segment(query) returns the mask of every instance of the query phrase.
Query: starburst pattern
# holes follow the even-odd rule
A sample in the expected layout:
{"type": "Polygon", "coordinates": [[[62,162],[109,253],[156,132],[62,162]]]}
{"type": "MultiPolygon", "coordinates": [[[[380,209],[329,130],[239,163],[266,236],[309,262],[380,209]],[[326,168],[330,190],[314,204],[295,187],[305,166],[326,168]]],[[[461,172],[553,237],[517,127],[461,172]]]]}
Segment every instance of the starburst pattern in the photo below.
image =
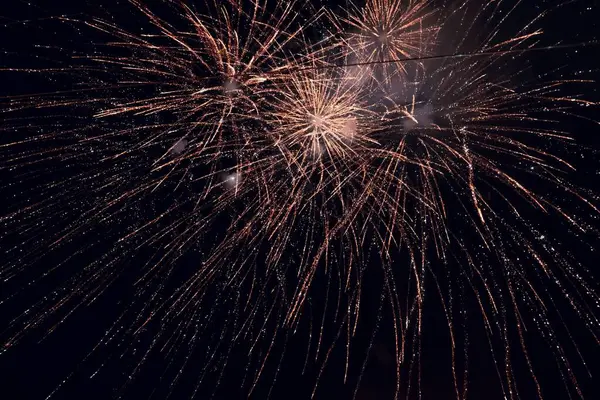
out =
{"type": "MultiPolygon", "coordinates": [[[[168,386],[171,393],[198,352],[204,362],[193,394],[199,393],[213,376],[217,387],[237,346],[246,349],[250,360],[242,386],[252,394],[270,362],[280,371],[285,353],[273,350],[299,330],[308,330],[305,369],[311,359],[318,365],[313,396],[332,352],[341,341],[346,345],[344,380],[354,373],[362,377],[367,360],[355,364],[350,349],[361,324],[366,276],[378,276],[380,304],[374,331],[378,330],[386,309],[394,332],[397,396],[421,392],[421,356],[426,297],[439,296],[451,337],[450,362],[457,399],[468,392],[469,317],[465,303],[475,300],[506,399],[519,397],[511,355],[522,353],[540,398],[544,394],[526,344],[523,310],[527,309],[534,330],[546,340],[555,355],[565,384],[582,394],[549,311],[557,288],[594,336],[600,328],[596,310],[600,300],[576,256],[562,250],[528,213],[558,216],[569,230],[597,234],[585,214],[598,214],[597,197],[571,184],[565,174],[575,169],[569,151],[552,152],[552,146],[577,151],[571,136],[559,124],[561,116],[595,104],[577,96],[573,88],[590,83],[582,79],[530,80],[524,57],[544,34],[534,26],[544,13],[515,30],[501,5],[467,1],[454,7],[436,7],[432,1],[367,0],[364,6],[353,5],[338,18],[325,9],[311,9],[310,18],[302,17],[298,2],[241,1],[209,2],[199,11],[182,2],[165,1],[173,21],[140,0],[129,1],[149,23],[150,32],[134,33],[106,20],[58,18],[59,22],[85,26],[110,38],[93,52],[77,55],[66,68],[10,70],[83,77],[73,91],[2,98],[6,130],[24,136],[1,145],[0,166],[12,175],[5,187],[25,186],[1,220],[9,233],[2,240],[17,242],[2,265],[2,278],[7,282],[29,279],[33,286],[60,271],[68,276],[49,294],[11,321],[3,339],[9,349],[37,327],[53,330],[80,306],[94,302],[121,278],[124,266],[134,270],[134,296],[91,354],[105,350],[123,355],[136,352],[129,345],[152,331],[151,338],[124,385],[130,384],[152,354],[163,351],[178,362],[168,386]],[[57,257],[64,259],[32,279],[27,271],[57,257]],[[181,272],[181,260],[189,254],[195,255],[194,270],[181,272]],[[21,115],[38,109],[37,132],[31,133],[30,118],[21,115]],[[100,252],[94,261],[74,270],[71,263],[100,252]],[[475,22],[484,20],[490,28],[477,35],[475,22]],[[439,46],[453,49],[449,56],[434,52],[439,46]],[[131,266],[138,256],[144,259],[139,268],[131,266]]],[[[8,302],[22,290],[19,285],[5,297],[8,302]]]]}
{"type": "MultiPolygon", "coordinates": [[[[352,5],[349,9],[349,15],[341,18],[341,23],[347,25],[350,33],[344,38],[342,46],[347,47],[347,55],[349,62],[367,64],[374,62],[422,57],[427,55],[436,39],[439,27],[436,23],[435,10],[430,2],[421,0],[409,1],[370,0],[363,6],[352,5]]],[[[406,72],[403,63],[383,63],[369,68],[374,75],[390,84],[393,77],[406,72]]]]}

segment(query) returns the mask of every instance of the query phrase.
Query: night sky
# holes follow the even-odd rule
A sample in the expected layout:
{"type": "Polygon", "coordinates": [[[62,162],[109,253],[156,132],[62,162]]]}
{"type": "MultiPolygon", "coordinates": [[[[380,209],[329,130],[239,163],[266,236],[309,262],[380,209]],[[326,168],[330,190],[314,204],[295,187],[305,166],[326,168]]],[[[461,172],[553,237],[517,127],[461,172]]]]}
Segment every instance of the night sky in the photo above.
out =
{"type": "MultiPolygon", "coordinates": [[[[127,378],[137,367],[144,348],[151,344],[157,325],[150,325],[134,337],[127,334],[99,352],[89,353],[137,295],[133,284],[156,249],[145,247],[118,266],[121,272],[92,303],[69,305],[74,311],[56,330],[48,333],[61,318],[53,317],[31,330],[13,346],[5,341],[15,333],[8,330],[9,322],[77,273],[78,267],[109,253],[110,238],[127,228],[138,216],[134,211],[115,223],[102,225],[48,255],[39,258],[14,279],[3,271],[0,287],[0,341],[6,348],[0,356],[0,399],[44,399],[58,387],[53,399],[108,399],[120,396],[126,399],[190,399],[203,366],[202,349],[178,352],[174,357],[157,351],[148,356],[134,380],[127,378]],[[30,286],[28,282],[63,262],[65,267],[30,286]],[[189,363],[174,387],[169,385],[184,362],[189,363]],[[84,247],[89,250],[70,258],[84,247]]],[[[3,112],[8,97],[69,89],[68,75],[8,71],[1,68],[56,68],[70,63],[70,55],[91,50],[89,43],[105,38],[87,29],[76,30],[48,18],[59,15],[109,18],[114,23],[131,29],[141,19],[125,0],[75,1],[3,0],[0,11],[0,145],[15,141],[15,135],[43,134],[36,126],[43,122],[43,112],[32,108],[19,112],[17,122],[3,112]]],[[[381,303],[383,277],[375,261],[367,261],[363,281],[360,325],[352,345],[353,358],[347,384],[343,384],[346,359],[344,339],[333,349],[314,398],[319,399],[352,399],[364,358],[368,359],[355,399],[393,399],[396,375],[394,332],[387,303],[381,303]]],[[[271,352],[275,355],[265,367],[264,376],[251,394],[254,399],[309,399],[321,365],[310,361],[303,374],[309,329],[302,323],[295,334],[279,336],[271,352]],[[286,354],[274,385],[272,380],[282,354],[286,354]]],[[[424,307],[425,316],[422,328],[421,393],[407,395],[411,399],[435,400],[455,399],[450,360],[451,348],[445,313],[433,289],[424,307]]],[[[562,342],[585,399],[599,399],[600,349],[592,333],[571,309],[558,290],[550,288],[548,294],[557,296],[548,318],[559,327],[561,320],[570,328],[574,346],[562,330],[562,342]],[[578,351],[587,362],[587,368],[580,362],[578,351]]],[[[468,399],[504,399],[477,302],[468,297],[463,305],[471,325],[458,333],[457,342],[469,340],[468,399]]],[[[563,114],[562,129],[569,131],[584,150],[565,157],[577,168],[565,178],[588,194],[600,193],[599,166],[596,150],[600,149],[598,106],[576,111],[585,118],[563,114]]],[[[580,0],[549,13],[540,23],[544,31],[544,43],[577,44],[600,39],[600,5],[594,0],[580,0]]],[[[582,79],[600,79],[600,44],[572,48],[527,53],[532,76],[544,73],[546,82],[571,76],[575,70],[582,79]]],[[[2,163],[16,155],[0,147],[0,216],[12,213],[14,200],[26,202],[19,193],[29,193],[43,183],[61,178],[61,169],[50,163],[30,166],[40,174],[25,180],[2,163]]],[[[598,255],[592,250],[600,245],[598,233],[591,230],[576,237],[562,228],[560,216],[531,212],[529,219],[544,226],[587,269],[592,281],[591,287],[598,291],[598,255]]],[[[232,349],[224,375],[211,371],[194,398],[234,399],[247,397],[241,386],[248,363],[247,347],[241,346],[232,349]]],[[[566,389],[547,343],[532,329],[527,335],[527,349],[546,399],[579,398],[573,387],[566,389]]],[[[190,275],[207,244],[200,243],[181,255],[176,270],[165,291],[173,290],[190,275]]],[[[521,400],[536,399],[536,391],[524,357],[517,355],[512,362],[521,400]]],[[[524,0],[515,19],[529,20],[557,1],[524,0]]],[[[24,240],[12,231],[11,221],[0,224],[0,248],[3,254],[24,240]]],[[[167,187],[156,194],[164,200],[136,205],[140,213],[169,207],[167,187]]],[[[600,101],[598,83],[587,83],[581,93],[587,100],[600,101]]],[[[312,290],[311,300],[317,307],[326,300],[314,293],[325,292],[326,279],[319,279],[312,290]]],[[[85,110],[75,107],[58,109],[85,124],[85,110]]],[[[53,231],[61,223],[32,213],[45,226],[35,232],[53,231]]],[[[117,325],[127,326],[136,322],[130,312],[117,325]]],[[[330,342],[338,332],[333,327],[324,333],[330,342]]],[[[403,369],[402,378],[414,383],[416,378],[403,369]]],[[[587,222],[598,229],[600,221],[591,215],[587,222]]],[[[447,283],[452,290],[465,290],[460,284],[447,283]]],[[[464,241],[477,240],[473,233],[465,233],[464,241]]],[[[515,335],[510,341],[519,350],[519,338],[515,335]]],[[[599,304],[594,305],[595,317],[600,317],[599,304]]],[[[524,320],[534,317],[523,308],[524,320]]],[[[453,225],[461,232],[458,216],[453,225]]],[[[286,257],[291,260],[299,255],[290,252],[286,257]]],[[[401,389],[400,398],[407,396],[405,387],[401,389]]],[[[255,357],[251,369],[261,364],[255,357]]],[[[206,235],[219,235],[218,228],[206,235]]],[[[90,154],[89,165],[96,159],[90,154]]],[[[122,124],[136,124],[133,119],[122,124]]],[[[213,332],[219,336],[217,323],[213,332]]]]}

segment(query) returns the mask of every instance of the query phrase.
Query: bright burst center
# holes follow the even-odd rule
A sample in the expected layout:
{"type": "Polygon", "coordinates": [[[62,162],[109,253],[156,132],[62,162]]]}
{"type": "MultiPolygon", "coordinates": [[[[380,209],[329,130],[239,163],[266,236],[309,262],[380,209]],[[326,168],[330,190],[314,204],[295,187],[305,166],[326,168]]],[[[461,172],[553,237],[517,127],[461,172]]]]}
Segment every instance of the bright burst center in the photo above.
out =
{"type": "Polygon", "coordinates": [[[380,44],[384,45],[388,43],[389,39],[389,36],[387,32],[383,31],[384,32],[380,32],[377,36],[377,38],[380,44]]]}
{"type": "Polygon", "coordinates": [[[318,114],[314,114],[316,115],[310,115],[309,120],[311,121],[311,125],[313,126],[315,131],[322,129],[325,127],[325,119],[322,115],[318,114]]]}

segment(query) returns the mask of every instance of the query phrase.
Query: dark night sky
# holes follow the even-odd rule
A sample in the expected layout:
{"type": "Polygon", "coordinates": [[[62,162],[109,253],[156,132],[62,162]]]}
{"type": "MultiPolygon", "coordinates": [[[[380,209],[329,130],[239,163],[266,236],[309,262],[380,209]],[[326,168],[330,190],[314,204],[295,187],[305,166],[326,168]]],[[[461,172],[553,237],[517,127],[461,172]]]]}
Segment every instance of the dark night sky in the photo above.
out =
{"type": "MultiPolygon", "coordinates": [[[[66,386],[56,394],[56,399],[110,399],[134,365],[135,359],[108,359],[103,372],[93,379],[88,378],[103,361],[103,354],[95,354],[90,364],[79,364],[108,328],[132,294],[129,284],[132,278],[125,274],[94,304],[80,308],[56,331],[41,341],[41,332],[28,336],[18,345],[0,356],[0,397],[4,399],[44,399],[72,370],[76,372],[66,386]]],[[[34,58],[31,45],[43,39],[67,48],[80,39],[50,26],[43,18],[50,15],[109,14],[125,24],[131,23],[127,12],[121,12],[124,1],[111,0],[99,1],[104,7],[73,0],[41,1],[35,1],[3,0],[0,5],[0,51],[0,65],[24,66],[33,59],[42,66],[52,62],[34,58]],[[14,21],[30,21],[23,24],[14,21]]],[[[423,341],[423,400],[454,399],[448,359],[449,340],[445,317],[438,303],[431,301],[425,322],[423,341]]],[[[582,0],[544,19],[544,27],[549,42],[577,43],[598,39],[600,10],[593,0],[582,0]]],[[[376,337],[357,399],[389,399],[394,389],[395,370],[392,332],[388,324],[383,323],[376,337]]],[[[473,328],[470,332],[471,342],[469,399],[502,400],[496,372],[490,356],[484,331],[473,328]]],[[[271,395],[272,399],[306,399],[312,388],[312,378],[318,371],[314,370],[302,376],[300,372],[305,355],[304,342],[301,333],[290,340],[287,349],[286,361],[271,395]]],[[[574,338],[588,363],[591,378],[577,361],[573,366],[587,399],[600,398],[600,390],[596,388],[600,371],[600,351],[592,336],[575,317],[565,309],[566,324],[573,327],[574,338]]],[[[548,65],[585,66],[587,70],[599,68],[600,45],[574,50],[531,53],[533,68],[543,70],[548,65]]],[[[540,381],[548,400],[568,398],[558,374],[553,366],[555,361],[543,342],[533,338],[528,349],[536,359],[540,381]]],[[[316,399],[349,399],[355,384],[342,386],[344,359],[343,346],[337,346],[322,380],[316,399]]],[[[164,362],[158,355],[149,359],[144,371],[126,392],[125,398],[138,399],[148,398],[156,387],[160,387],[152,398],[164,398],[164,385],[157,385],[164,362]]],[[[0,95],[46,91],[61,82],[47,83],[41,76],[0,72],[0,95]]],[[[570,129],[582,144],[598,149],[600,128],[572,119],[570,129]]],[[[215,399],[245,398],[238,389],[239,373],[234,367],[224,379],[215,399]]],[[[366,281],[366,293],[371,288],[375,293],[366,297],[364,314],[364,326],[373,326],[379,303],[378,285],[366,281]]],[[[584,173],[571,176],[578,184],[594,189],[591,177],[598,166],[594,158],[577,161],[579,170],[584,173]]],[[[0,332],[9,317],[26,306],[34,294],[0,306],[0,332]]],[[[193,367],[183,378],[183,383],[173,393],[173,399],[188,398],[195,371],[193,367]]],[[[366,328],[358,334],[355,351],[364,351],[370,339],[370,330],[366,328]]],[[[523,9],[530,15],[550,2],[526,0],[523,9]]],[[[522,361],[514,363],[518,379],[529,380],[526,364],[522,361]]],[[[254,398],[266,398],[269,388],[268,381],[257,388],[254,398]]],[[[534,388],[524,383],[522,399],[536,398],[534,388]]],[[[232,365],[244,366],[244,352],[234,352],[232,365]]],[[[586,97],[600,100],[596,85],[590,85],[586,97]]],[[[597,259],[589,257],[582,262],[595,273],[597,259]]],[[[588,117],[598,119],[596,108],[590,111],[588,117]]],[[[6,171],[2,171],[1,179],[10,179],[6,171]]],[[[598,239],[590,238],[591,246],[598,244],[598,239]]],[[[574,252],[580,244],[572,242],[574,252]]],[[[182,263],[193,264],[184,257],[182,263]]],[[[565,242],[574,241],[569,237],[564,237],[565,242]]],[[[351,375],[350,384],[357,377],[351,375]]],[[[568,347],[573,356],[575,349],[568,347]]],[[[197,398],[208,398],[203,394],[197,398]]]]}

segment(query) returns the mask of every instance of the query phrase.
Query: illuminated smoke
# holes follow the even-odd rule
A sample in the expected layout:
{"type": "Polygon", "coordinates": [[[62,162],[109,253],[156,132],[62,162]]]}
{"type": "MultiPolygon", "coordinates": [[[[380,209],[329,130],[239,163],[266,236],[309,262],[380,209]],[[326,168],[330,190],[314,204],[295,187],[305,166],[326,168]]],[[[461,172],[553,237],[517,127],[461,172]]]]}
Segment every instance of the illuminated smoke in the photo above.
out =
{"type": "Polygon", "coordinates": [[[186,149],[188,142],[185,138],[182,138],[173,145],[170,152],[177,155],[182,153],[186,149]]]}
{"type": "Polygon", "coordinates": [[[405,132],[409,132],[414,129],[430,127],[433,123],[434,109],[432,105],[426,103],[426,104],[415,107],[414,111],[411,116],[404,119],[403,124],[403,128],[405,132]]]}
{"type": "Polygon", "coordinates": [[[222,180],[225,187],[230,190],[237,190],[239,187],[241,183],[241,173],[236,172],[236,173],[227,174],[223,174],[222,176],[222,180]]]}

